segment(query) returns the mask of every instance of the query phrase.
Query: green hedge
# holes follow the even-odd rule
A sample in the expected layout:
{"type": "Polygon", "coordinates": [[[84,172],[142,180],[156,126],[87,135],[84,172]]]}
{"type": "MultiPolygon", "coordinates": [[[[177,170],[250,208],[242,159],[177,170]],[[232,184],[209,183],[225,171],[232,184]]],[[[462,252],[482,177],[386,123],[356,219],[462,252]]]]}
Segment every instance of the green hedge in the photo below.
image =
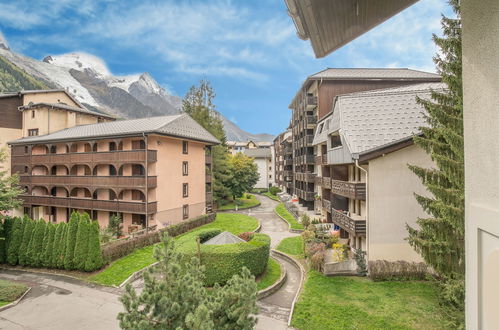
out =
{"type": "MultiPolygon", "coordinates": [[[[255,233],[249,242],[221,245],[201,245],[201,262],[205,267],[205,285],[212,286],[216,283],[223,285],[235,274],[240,274],[242,267],[247,267],[255,277],[263,273],[268,262],[270,247],[270,237],[264,234],[255,233]]],[[[196,238],[204,234],[201,232],[191,240],[177,247],[184,256],[185,260],[189,260],[193,257],[198,255],[198,251],[196,238]]]]}

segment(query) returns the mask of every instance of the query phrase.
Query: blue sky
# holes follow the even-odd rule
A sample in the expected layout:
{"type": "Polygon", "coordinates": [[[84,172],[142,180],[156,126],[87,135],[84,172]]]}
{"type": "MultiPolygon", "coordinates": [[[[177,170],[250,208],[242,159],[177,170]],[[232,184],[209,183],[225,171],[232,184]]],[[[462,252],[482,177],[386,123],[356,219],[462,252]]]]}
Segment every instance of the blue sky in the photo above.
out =
{"type": "Polygon", "coordinates": [[[225,0],[196,1],[112,0],[70,0],[18,1],[0,0],[0,29],[13,50],[38,59],[47,56],[82,50],[102,58],[112,73],[119,75],[148,72],[161,84],[171,92],[182,97],[190,86],[203,78],[211,81],[217,94],[215,102],[219,111],[244,129],[253,133],[264,133],[278,134],[288,126],[290,115],[288,104],[306,77],[327,67],[406,67],[434,72],[432,57],[436,50],[431,39],[432,33],[440,33],[440,13],[450,15],[450,10],[444,0],[422,0],[324,59],[315,59],[309,42],[298,39],[291,19],[287,14],[284,0],[229,1],[225,0]]]}

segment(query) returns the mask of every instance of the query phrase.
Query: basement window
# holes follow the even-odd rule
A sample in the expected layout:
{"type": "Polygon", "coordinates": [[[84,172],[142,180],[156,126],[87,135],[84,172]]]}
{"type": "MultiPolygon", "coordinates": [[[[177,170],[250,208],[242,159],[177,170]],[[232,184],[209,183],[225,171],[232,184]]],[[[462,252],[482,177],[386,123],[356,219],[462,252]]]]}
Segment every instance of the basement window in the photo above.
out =
{"type": "Polygon", "coordinates": [[[39,129],[38,131],[37,127],[36,129],[28,129],[28,136],[38,136],[39,129]]]}

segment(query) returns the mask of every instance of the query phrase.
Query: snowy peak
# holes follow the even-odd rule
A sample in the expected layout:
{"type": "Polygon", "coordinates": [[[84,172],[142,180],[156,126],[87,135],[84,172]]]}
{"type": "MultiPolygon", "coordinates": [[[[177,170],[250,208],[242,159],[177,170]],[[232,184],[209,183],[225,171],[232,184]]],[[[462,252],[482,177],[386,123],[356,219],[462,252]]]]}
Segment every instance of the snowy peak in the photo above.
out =
{"type": "Polygon", "coordinates": [[[93,55],[87,53],[79,52],[75,52],[73,53],[64,54],[60,55],[48,56],[43,59],[43,63],[44,62],[57,66],[75,70],[80,71],[86,71],[88,70],[94,73],[96,77],[106,77],[111,75],[111,74],[106,65],[101,59],[93,55]]]}
{"type": "Polygon", "coordinates": [[[10,50],[10,49],[6,40],[4,36],[1,32],[0,30],[0,48],[2,48],[6,50],[10,50]]]}
{"type": "Polygon", "coordinates": [[[142,85],[143,87],[152,92],[157,94],[161,94],[161,92],[164,92],[164,88],[159,85],[150,74],[146,72],[141,75],[138,81],[138,83],[142,85]]]}

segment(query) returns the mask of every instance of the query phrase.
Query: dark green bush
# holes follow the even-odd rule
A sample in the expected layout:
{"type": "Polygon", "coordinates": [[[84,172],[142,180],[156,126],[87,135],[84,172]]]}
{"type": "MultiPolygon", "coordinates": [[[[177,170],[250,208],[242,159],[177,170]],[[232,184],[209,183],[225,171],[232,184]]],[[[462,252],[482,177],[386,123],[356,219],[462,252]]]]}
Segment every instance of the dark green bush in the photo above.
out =
{"type": "MultiPolygon", "coordinates": [[[[205,285],[212,286],[216,283],[223,285],[235,274],[240,274],[243,267],[247,267],[254,276],[258,276],[264,272],[268,261],[270,249],[270,238],[264,234],[254,234],[252,239],[248,242],[222,245],[201,245],[201,262],[205,267],[205,285]]],[[[179,251],[184,255],[185,260],[189,260],[198,254],[196,240],[194,237],[191,242],[187,242],[179,247],[179,251]]]]}
{"type": "Polygon", "coordinates": [[[42,266],[48,268],[52,267],[52,258],[54,246],[54,241],[56,228],[53,224],[49,222],[47,225],[47,229],[46,234],[44,240],[44,246],[42,254],[41,259],[42,266]]]}
{"type": "Polygon", "coordinates": [[[15,218],[10,237],[7,254],[7,262],[12,265],[16,265],[18,262],[19,250],[21,245],[24,228],[25,223],[22,218],[15,218]]]}
{"type": "Polygon", "coordinates": [[[75,247],[77,239],[78,223],[80,219],[80,215],[75,211],[73,211],[70,218],[67,231],[67,237],[65,241],[64,262],[64,268],[70,270],[71,270],[76,268],[74,259],[75,247]]]}
{"type": "Polygon", "coordinates": [[[104,265],[104,261],[100,245],[99,234],[99,229],[100,231],[99,225],[97,221],[93,221],[89,226],[88,233],[88,249],[87,258],[85,262],[84,270],[88,272],[96,270],[100,268],[104,265]]]}
{"type": "Polygon", "coordinates": [[[76,238],[73,261],[74,269],[84,270],[87,257],[88,253],[89,231],[89,226],[90,226],[88,213],[87,215],[86,213],[82,215],[81,214],[78,223],[78,228],[76,238]]]}
{"type": "Polygon", "coordinates": [[[46,223],[43,219],[39,219],[41,220],[36,221],[34,227],[33,232],[28,248],[27,261],[27,265],[35,267],[41,267],[40,253],[42,250],[43,243],[46,227],[46,223]]]}
{"type": "Polygon", "coordinates": [[[275,196],[276,194],[281,192],[281,189],[277,187],[273,186],[269,188],[269,193],[275,196]]]}
{"type": "Polygon", "coordinates": [[[199,233],[198,237],[200,238],[200,242],[203,243],[216,236],[219,235],[222,231],[218,229],[211,229],[209,230],[203,231],[199,233]]]}

